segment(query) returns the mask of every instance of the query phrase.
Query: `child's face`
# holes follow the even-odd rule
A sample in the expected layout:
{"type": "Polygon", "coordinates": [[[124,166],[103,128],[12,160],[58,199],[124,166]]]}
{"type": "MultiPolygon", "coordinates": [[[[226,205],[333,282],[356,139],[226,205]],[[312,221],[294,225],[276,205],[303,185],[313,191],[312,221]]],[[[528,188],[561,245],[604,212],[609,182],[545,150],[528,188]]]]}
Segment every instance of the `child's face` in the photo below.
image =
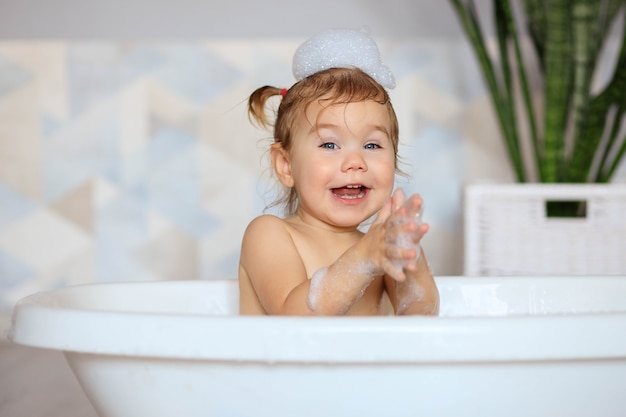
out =
{"type": "Polygon", "coordinates": [[[289,158],[291,175],[299,200],[298,212],[301,217],[314,221],[319,220],[334,227],[349,228],[355,227],[377,212],[389,197],[393,189],[395,170],[395,152],[389,133],[391,124],[389,114],[385,106],[371,100],[346,104],[336,104],[324,107],[315,101],[308,108],[306,114],[297,121],[289,158]]]}

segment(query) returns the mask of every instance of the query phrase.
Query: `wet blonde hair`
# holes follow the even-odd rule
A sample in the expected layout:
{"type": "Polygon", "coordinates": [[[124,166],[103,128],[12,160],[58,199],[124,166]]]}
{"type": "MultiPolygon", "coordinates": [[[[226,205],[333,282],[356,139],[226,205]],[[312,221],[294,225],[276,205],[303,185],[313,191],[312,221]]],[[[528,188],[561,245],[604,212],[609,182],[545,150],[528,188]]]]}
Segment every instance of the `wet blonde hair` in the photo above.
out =
{"type": "MultiPolygon", "coordinates": [[[[274,143],[282,147],[285,151],[290,152],[292,145],[292,138],[298,116],[305,113],[309,104],[315,101],[323,101],[332,104],[345,104],[370,100],[385,106],[389,114],[391,125],[389,134],[392,142],[395,158],[395,167],[397,171],[398,159],[399,128],[396,115],[386,90],[368,75],[356,68],[333,68],[315,73],[295,84],[288,90],[270,86],[263,86],[254,91],[248,99],[248,113],[250,120],[265,128],[274,127],[274,143]],[[276,111],[274,124],[268,120],[266,109],[268,99],[278,95],[283,95],[282,100],[276,111]]],[[[285,214],[290,215],[294,214],[297,208],[297,190],[293,187],[284,190],[283,194],[271,206],[284,204],[285,214]]]]}

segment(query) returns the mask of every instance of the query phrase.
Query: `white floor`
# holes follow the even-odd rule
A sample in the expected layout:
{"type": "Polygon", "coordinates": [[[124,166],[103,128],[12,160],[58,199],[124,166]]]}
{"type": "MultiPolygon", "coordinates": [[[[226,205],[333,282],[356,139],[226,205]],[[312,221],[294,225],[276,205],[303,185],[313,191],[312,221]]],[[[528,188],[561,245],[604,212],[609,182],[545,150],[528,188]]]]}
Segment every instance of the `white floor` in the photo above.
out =
{"type": "Polygon", "coordinates": [[[61,352],[18,346],[13,344],[0,334],[0,417],[98,417],[71,371],[61,352]]]}

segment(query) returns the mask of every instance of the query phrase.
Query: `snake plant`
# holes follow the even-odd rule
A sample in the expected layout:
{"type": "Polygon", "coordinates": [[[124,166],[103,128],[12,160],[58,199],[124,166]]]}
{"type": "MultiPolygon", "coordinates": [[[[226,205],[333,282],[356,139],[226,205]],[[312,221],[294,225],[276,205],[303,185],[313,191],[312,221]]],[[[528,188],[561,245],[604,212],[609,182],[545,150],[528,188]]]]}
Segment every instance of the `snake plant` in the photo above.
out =
{"type": "Polygon", "coordinates": [[[609,182],[626,153],[626,28],[624,22],[626,11],[626,0],[493,0],[492,5],[495,45],[490,51],[485,29],[484,13],[479,13],[473,0],[450,0],[455,12],[476,56],[489,91],[503,138],[518,182],[572,183],[597,182],[609,182]],[[614,64],[606,80],[594,86],[598,64],[607,51],[614,64]]]}

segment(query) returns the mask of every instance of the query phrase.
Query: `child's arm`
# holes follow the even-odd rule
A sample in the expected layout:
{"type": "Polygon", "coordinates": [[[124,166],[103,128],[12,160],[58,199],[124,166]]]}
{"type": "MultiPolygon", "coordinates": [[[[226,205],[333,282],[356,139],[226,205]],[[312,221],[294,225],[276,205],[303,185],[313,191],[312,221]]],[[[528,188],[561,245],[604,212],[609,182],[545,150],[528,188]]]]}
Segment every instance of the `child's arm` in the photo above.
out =
{"type": "Polygon", "coordinates": [[[311,314],[306,305],[306,295],[308,291],[308,281],[305,267],[283,220],[270,215],[264,215],[253,220],[247,228],[243,238],[240,259],[239,276],[240,288],[244,286],[245,292],[240,293],[240,310],[243,314],[251,312],[259,312],[256,304],[260,304],[265,313],[272,315],[285,314],[300,315],[311,314]],[[300,299],[299,304],[291,301],[295,299],[300,299]]]}
{"type": "Polygon", "coordinates": [[[417,264],[417,268],[406,272],[407,278],[401,282],[395,280],[387,276],[385,278],[385,286],[392,304],[397,315],[437,315],[439,312],[439,294],[430,269],[424,254],[423,250],[417,264]]]}
{"type": "Polygon", "coordinates": [[[240,310],[243,314],[255,312],[256,301],[251,298],[251,291],[255,294],[265,313],[272,315],[345,315],[360,297],[371,282],[383,273],[364,263],[361,252],[363,248],[356,245],[347,250],[336,262],[317,272],[309,280],[303,261],[283,220],[273,216],[260,216],[251,222],[244,235],[241,252],[240,273],[240,287],[245,288],[246,294],[240,294],[240,310]]]}

